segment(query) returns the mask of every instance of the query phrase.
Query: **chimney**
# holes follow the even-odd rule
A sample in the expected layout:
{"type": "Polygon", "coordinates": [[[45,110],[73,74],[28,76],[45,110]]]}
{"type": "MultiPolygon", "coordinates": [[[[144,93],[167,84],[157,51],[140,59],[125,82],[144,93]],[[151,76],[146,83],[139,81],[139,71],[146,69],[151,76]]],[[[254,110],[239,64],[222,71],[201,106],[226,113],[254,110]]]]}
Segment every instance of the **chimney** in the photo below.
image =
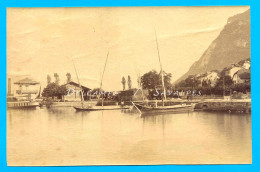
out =
{"type": "Polygon", "coordinates": [[[8,95],[11,95],[11,78],[8,78],[8,95]]]}

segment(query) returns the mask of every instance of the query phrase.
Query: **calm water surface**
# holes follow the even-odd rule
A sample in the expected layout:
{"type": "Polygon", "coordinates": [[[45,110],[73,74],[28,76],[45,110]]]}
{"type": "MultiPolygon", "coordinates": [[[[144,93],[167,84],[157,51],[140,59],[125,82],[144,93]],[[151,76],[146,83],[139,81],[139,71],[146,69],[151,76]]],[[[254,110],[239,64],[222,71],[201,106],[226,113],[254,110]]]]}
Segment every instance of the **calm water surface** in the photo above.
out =
{"type": "Polygon", "coordinates": [[[220,113],[198,112],[140,117],[138,113],[131,113],[127,111],[113,111],[77,112],[72,108],[68,107],[60,108],[28,110],[9,110],[7,113],[7,157],[8,165],[68,165],[131,164],[210,164],[251,163],[251,114],[226,114],[220,113]]]}

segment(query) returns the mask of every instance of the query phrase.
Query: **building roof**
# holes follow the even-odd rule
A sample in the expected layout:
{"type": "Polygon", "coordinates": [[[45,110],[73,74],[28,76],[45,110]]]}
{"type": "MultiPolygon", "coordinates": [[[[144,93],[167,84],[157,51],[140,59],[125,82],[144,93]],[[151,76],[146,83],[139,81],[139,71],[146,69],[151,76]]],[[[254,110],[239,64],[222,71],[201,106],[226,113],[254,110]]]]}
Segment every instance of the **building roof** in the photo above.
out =
{"type": "Polygon", "coordinates": [[[250,70],[246,69],[242,69],[238,71],[237,74],[241,79],[250,79],[251,75],[251,74],[250,70]]]}
{"type": "MultiPolygon", "coordinates": [[[[64,85],[67,85],[69,84],[72,85],[79,87],[79,84],[75,82],[71,81],[68,83],[64,85]]],[[[81,86],[83,90],[90,90],[91,90],[91,89],[82,85],[81,86]]]]}
{"type": "Polygon", "coordinates": [[[37,82],[29,78],[25,78],[21,80],[14,83],[15,84],[21,85],[23,84],[32,85],[36,85],[40,83],[38,82],[37,82]]]}

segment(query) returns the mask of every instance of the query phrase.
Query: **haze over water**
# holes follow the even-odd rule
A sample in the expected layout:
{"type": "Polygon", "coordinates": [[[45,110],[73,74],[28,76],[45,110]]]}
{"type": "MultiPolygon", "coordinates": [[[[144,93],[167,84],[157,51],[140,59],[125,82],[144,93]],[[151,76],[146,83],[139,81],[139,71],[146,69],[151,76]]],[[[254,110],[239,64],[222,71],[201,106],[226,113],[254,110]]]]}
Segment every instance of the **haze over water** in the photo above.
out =
{"type": "Polygon", "coordinates": [[[251,114],[238,114],[198,112],[149,116],[141,117],[136,113],[131,113],[128,111],[114,111],[76,112],[73,108],[67,107],[61,108],[28,110],[8,110],[7,115],[7,157],[8,165],[26,166],[57,165],[107,165],[130,164],[225,164],[252,163],[251,130],[251,114]]]}

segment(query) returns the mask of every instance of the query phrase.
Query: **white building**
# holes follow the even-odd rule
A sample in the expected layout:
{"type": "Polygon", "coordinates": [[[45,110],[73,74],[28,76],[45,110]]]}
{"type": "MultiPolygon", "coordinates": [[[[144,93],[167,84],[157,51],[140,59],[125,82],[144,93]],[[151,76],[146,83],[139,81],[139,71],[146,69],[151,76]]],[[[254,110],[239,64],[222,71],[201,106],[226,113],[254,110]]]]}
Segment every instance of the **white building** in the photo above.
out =
{"type": "Polygon", "coordinates": [[[251,64],[249,60],[245,60],[243,64],[239,65],[235,64],[232,64],[228,72],[228,74],[231,78],[235,84],[242,83],[244,83],[250,81],[250,75],[251,71],[250,73],[251,64]]]}
{"type": "Polygon", "coordinates": [[[197,79],[199,79],[201,83],[200,82],[200,86],[202,86],[202,82],[205,81],[209,84],[210,82],[210,86],[213,87],[215,86],[218,79],[219,79],[219,75],[218,72],[212,71],[210,72],[205,73],[207,74],[202,75],[197,79]]]}

